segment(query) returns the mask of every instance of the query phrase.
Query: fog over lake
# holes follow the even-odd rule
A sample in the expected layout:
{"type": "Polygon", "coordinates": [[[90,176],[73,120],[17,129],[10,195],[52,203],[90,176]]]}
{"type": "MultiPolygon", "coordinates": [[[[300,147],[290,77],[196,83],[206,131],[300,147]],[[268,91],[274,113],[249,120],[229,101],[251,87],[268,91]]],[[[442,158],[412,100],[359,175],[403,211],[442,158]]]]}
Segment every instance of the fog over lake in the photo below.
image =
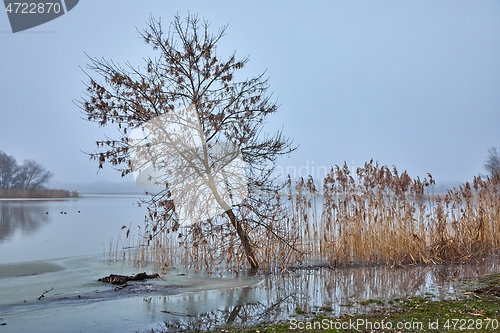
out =
{"type": "Polygon", "coordinates": [[[255,1],[249,2],[199,1],[141,2],[127,0],[105,2],[82,1],[64,16],[24,32],[12,34],[6,13],[0,15],[0,42],[4,51],[0,56],[0,95],[3,106],[0,112],[0,148],[20,161],[31,158],[37,160],[54,173],[54,182],[67,183],[105,181],[120,181],[119,173],[107,166],[96,175],[97,167],[82,151],[91,152],[95,149],[95,141],[116,133],[112,128],[101,128],[84,120],[74,101],[84,94],[86,75],[82,70],[89,61],[87,56],[112,60],[122,65],[129,61],[134,68],[143,67],[145,58],[156,54],[137,37],[151,15],[162,20],[167,25],[177,13],[184,18],[188,12],[208,21],[214,31],[228,23],[227,35],[222,39],[217,51],[223,59],[236,51],[237,58],[251,56],[242,76],[252,77],[266,70],[273,96],[280,106],[279,112],[268,120],[266,129],[270,133],[282,128],[300,147],[296,152],[279,160],[284,169],[311,166],[304,173],[315,175],[311,165],[328,168],[334,164],[362,165],[372,158],[384,164],[408,171],[412,177],[424,177],[429,171],[438,182],[470,181],[474,175],[485,172],[483,166],[489,146],[499,146],[498,125],[500,121],[500,5],[498,1],[473,2],[458,0],[405,2],[397,1],[371,2],[313,1],[255,1]]]}

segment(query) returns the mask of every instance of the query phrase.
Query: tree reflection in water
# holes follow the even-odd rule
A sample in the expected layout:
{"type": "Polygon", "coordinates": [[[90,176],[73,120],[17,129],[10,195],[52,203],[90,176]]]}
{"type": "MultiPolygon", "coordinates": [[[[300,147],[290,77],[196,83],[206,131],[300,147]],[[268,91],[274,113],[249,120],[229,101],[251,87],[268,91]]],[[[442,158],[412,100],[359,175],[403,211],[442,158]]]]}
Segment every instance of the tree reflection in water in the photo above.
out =
{"type": "Polygon", "coordinates": [[[24,235],[29,236],[34,234],[36,232],[44,225],[48,224],[50,221],[49,215],[45,214],[47,210],[47,206],[37,201],[35,205],[29,201],[0,201],[0,243],[10,240],[19,228],[24,235]]]}

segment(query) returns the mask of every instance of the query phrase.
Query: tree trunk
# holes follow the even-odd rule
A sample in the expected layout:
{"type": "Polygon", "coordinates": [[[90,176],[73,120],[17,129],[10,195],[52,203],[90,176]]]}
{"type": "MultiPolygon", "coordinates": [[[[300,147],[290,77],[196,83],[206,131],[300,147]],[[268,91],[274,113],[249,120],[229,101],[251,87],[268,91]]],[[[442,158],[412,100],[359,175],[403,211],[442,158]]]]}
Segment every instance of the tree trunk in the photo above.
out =
{"type": "Polygon", "coordinates": [[[243,246],[245,254],[250,265],[253,270],[258,270],[259,266],[258,262],[256,258],[251,244],[247,233],[242,227],[238,221],[232,210],[227,210],[226,213],[229,217],[232,224],[235,228],[243,246]]]}

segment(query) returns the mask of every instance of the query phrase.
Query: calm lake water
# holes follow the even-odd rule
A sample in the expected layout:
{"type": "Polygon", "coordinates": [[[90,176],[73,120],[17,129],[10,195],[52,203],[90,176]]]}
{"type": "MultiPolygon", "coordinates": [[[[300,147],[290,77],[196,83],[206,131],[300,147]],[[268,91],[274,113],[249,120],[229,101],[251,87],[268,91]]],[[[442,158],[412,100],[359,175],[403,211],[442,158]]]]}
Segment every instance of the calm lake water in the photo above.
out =
{"type": "Polygon", "coordinates": [[[108,251],[110,242],[116,241],[120,234],[121,225],[134,226],[142,224],[146,209],[138,207],[137,203],[142,195],[84,195],[79,198],[56,200],[0,200],[0,263],[5,263],[52,259],[77,256],[102,254],[104,250],[108,251]]]}
{"type": "Polygon", "coordinates": [[[112,273],[130,275],[145,271],[152,272],[153,267],[134,267],[123,262],[105,260],[111,242],[125,238],[120,226],[131,225],[133,230],[143,223],[145,208],[136,207],[141,195],[87,195],[76,199],[54,200],[0,200],[0,323],[7,324],[0,327],[0,332],[144,332],[148,329],[193,330],[217,329],[217,325],[230,324],[242,325],[290,320],[295,315],[296,309],[317,310],[322,306],[332,309],[327,315],[337,315],[368,310],[360,301],[368,299],[383,299],[416,295],[431,295],[437,298],[455,297],[461,290],[461,279],[500,271],[500,261],[496,258],[466,265],[456,265],[395,268],[383,267],[356,267],[332,269],[306,268],[271,276],[219,271],[213,274],[192,271],[180,268],[170,270],[159,279],[119,290],[96,280],[112,273]],[[37,300],[46,291],[45,297],[37,300]]]}

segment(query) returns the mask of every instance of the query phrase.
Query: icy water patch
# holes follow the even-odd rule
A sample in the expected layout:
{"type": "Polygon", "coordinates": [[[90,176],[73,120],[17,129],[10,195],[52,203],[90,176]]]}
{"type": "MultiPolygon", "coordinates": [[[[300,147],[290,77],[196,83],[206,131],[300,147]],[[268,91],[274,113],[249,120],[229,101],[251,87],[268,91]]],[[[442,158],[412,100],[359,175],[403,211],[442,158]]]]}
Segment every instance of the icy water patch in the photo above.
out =
{"type": "Polygon", "coordinates": [[[0,264],[0,279],[5,278],[9,278],[20,277],[30,275],[37,275],[45,273],[55,272],[60,271],[65,268],[54,263],[41,261],[39,262],[22,263],[4,264],[0,264]]]}
{"type": "MultiPolygon", "coordinates": [[[[253,277],[238,277],[213,276],[206,274],[194,274],[188,271],[171,271],[158,280],[135,281],[124,287],[98,282],[97,279],[111,274],[132,275],[151,269],[131,267],[118,262],[109,263],[94,257],[83,257],[48,261],[1,265],[2,277],[0,281],[0,323],[7,324],[0,327],[0,332],[70,332],[74,331],[85,332],[141,332],[149,328],[158,328],[158,323],[170,319],[169,314],[160,311],[166,309],[165,304],[161,302],[152,302],[153,299],[160,299],[172,294],[201,293],[208,290],[221,290],[251,285],[260,281],[253,277]]],[[[213,307],[205,308],[197,303],[184,305],[190,311],[212,311],[213,307]]]]}
{"type": "Polygon", "coordinates": [[[78,257],[53,260],[0,265],[0,323],[7,324],[0,327],[0,332],[145,332],[149,329],[176,331],[216,330],[220,325],[246,325],[285,322],[300,315],[300,311],[315,312],[327,311],[328,317],[369,310],[372,305],[362,302],[371,299],[388,299],[415,295],[430,296],[436,298],[454,298],[462,293],[464,285],[463,279],[500,271],[500,259],[494,258],[483,262],[464,265],[418,266],[409,266],[401,268],[377,267],[323,268],[312,266],[286,271],[279,275],[259,276],[222,272],[210,274],[182,269],[169,271],[158,279],[132,282],[125,288],[96,281],[110,274],[132,275],[142,272],[152,273],[152,267],[135,268],[120,262],[108,262],[95,257],[78,257]]]}

